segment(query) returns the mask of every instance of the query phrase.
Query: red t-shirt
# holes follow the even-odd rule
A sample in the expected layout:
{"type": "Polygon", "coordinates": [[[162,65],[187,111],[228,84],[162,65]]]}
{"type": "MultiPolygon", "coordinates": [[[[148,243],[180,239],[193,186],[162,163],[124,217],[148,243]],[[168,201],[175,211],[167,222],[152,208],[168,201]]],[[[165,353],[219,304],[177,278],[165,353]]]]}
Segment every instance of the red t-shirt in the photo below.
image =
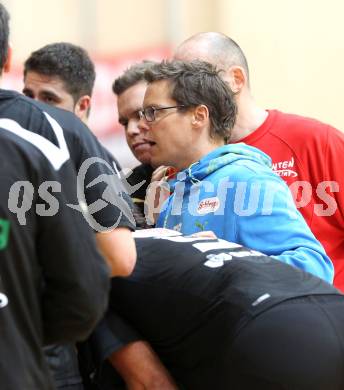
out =
{"type": "Polygon", "coordinates": [[[323,245],[327,253],[333,262],[335,269],[334,285],[344,291],[344,174],[339,163],[344,156],[344,134],[336,129],[317,120],[280,112],[276,110],[270,110],[267,119],[258,129],[243,139],[239,141],[258,148],[270,156],[273,163],[272,169],[283,178],[293,193],[296,204],[316,237],[323,245]]]}

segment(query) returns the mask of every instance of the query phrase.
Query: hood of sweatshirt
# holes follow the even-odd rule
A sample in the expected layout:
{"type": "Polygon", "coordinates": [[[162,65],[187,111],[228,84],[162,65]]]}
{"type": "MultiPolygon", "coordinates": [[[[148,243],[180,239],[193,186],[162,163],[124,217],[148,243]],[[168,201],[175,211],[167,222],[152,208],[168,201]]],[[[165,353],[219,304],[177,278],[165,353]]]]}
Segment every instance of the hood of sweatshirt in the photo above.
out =
{"type": "Polygon", "coordinates": [[[173,192],[175,186],[178,181],[190,181],[194,184],[205,179],[209,175],[226,165],[239,162],[244,165],[248,163],[253,162],[266,166],[267,168],[271,168],[272,164],[271,158],[268,155],[256,148],[242,143],[238,143],[236,144],[229,144],[218,148],[208,154],[198,161],[192,164],[184,170],[179,172],[175,178],[169,181],[170,188],[173,192]]]}

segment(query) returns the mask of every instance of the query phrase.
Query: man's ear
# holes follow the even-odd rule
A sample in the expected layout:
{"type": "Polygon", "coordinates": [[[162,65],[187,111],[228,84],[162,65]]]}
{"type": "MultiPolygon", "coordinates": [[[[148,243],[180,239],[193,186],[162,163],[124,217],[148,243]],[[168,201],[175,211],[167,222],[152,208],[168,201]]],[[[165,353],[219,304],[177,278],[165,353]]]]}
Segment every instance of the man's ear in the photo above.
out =
{"type": "Polygon", "coordinates": [[[3,67],[3,72],[7,73],[8,72],[10,71],[12,60],[12,48],[10,44],[9,44],[7,56],[6,60],[3,67]]]}
{"type": "Polygon", "coordinates": [[[233,93],[239,93],[247,83],[247,76],[245,71],[242,67],[238,66],[233,66],[228,69],[224,78],[225,80],[229,85],[233,93]]]}
{"type": "Polygon", "coordinates": [[[193,126],[198,128],[202,127],[206,124],[208,124],[209,118],[209,111],[207,106],[203,105],[199,105],[195,107],[192,118],[192,124],[193,126]]]}
{"type": "Polygon", "coordinates": [[[75,115],[77,115],[82,121],[87,122],[91,105],[91,97],[87,95],[85,95],[80,97],[75,106],[74,111],[75,115]]]}

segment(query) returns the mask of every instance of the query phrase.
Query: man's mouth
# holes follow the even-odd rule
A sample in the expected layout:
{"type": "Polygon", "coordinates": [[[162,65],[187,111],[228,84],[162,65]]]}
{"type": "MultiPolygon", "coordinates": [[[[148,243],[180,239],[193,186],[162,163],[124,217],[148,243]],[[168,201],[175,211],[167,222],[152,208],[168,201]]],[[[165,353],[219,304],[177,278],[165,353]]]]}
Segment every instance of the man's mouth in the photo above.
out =
{"type": "Polygon", "coordinates": [[[145,142],[139,142],[132,145],[132,146],[135,151],[140,151],[149,150],[153,143],[154,142],[147,141],[143,141],[145,142]]]}

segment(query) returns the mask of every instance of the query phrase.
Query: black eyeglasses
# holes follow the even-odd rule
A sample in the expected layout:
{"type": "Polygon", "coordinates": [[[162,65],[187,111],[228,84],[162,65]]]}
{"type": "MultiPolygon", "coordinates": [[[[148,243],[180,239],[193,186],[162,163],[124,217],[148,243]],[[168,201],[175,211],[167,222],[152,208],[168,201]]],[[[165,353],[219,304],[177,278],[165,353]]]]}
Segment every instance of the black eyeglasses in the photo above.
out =
{"type": "Polygon", "coordinates": [[[143,110],[139,110],[138,113],[141,119],[144,117],[147,122],[152,122],[156,120],[155,116],[155,112],[157,111],[175,108],[180,108],[187,107],[184,105],[174,105],[176,106],[162,107],[157,108],[152,106],[147,107],[143,110]]]}

